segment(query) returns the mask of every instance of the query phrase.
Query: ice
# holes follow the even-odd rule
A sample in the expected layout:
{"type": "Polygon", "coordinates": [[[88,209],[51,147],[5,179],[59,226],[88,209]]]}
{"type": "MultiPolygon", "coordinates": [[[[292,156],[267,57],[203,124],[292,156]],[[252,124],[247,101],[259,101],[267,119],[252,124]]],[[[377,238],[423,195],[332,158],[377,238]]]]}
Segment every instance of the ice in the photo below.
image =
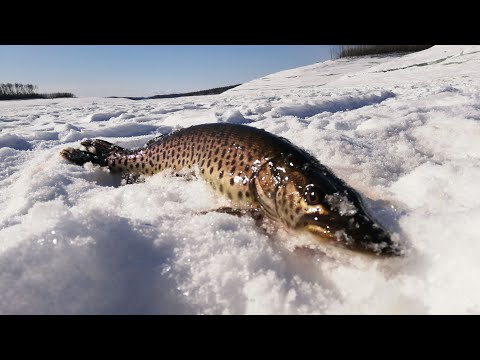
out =
{"type": "MultiPolygon", "coordinates": [[[[94,98],[10,101],[0,103],[0,314],[429,314],[480,314],[480,263],[477,258],[480,251],[480,115],[480,46],[437,46],[405,56],[366,57],[328,61],[264,76],[218,95],[140,101],[94,98]],[[211,122],[241,123],[275,133],[306,149],[362,195],[366,209],[406,247],[405,256],[389,258],[367,255],[313,241],[309,236],[269,222],[259,227],[253,218],[208,211],[229,205],[228,200],[215,193],[208,184],[193,176],[177,177],[163,172],[134,185],[122,185],[121,178],[87,163],[83,168],[69,163],[58,154],[62,148],[80,145],[81,139],[98,137],[128,148],[140,147],[154,137],[182,127],[211,122]]],[[[341,211],[353,210],[340,201],[341,211]]]]}

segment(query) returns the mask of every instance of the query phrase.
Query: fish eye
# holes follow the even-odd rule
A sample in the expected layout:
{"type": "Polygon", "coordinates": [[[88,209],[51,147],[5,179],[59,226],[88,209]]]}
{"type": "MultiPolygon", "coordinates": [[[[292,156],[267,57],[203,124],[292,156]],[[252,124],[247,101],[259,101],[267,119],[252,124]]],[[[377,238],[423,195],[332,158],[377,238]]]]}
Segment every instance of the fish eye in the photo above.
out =
{"type": "Polygon", "coordinates": [[[306,189],[304,196],[305,202],[309,205],[317,205],[320,203],[321,199],[321,190],[317,187],[313,185],[309,185],[306,189]]]}

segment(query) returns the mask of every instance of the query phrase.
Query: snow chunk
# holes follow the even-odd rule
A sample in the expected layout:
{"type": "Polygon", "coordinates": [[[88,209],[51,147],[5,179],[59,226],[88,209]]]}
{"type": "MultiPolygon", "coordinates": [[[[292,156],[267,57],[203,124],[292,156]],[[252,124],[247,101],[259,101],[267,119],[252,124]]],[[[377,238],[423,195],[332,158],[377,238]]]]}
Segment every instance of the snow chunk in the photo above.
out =
{"type": "Polygon", "coordinates": [[[229,109],[220,115],[216,115],[220,122],[222,122],[234,124],[247,124],[252,122],[252,120],[248,119],[245,118],[240,111],[233,109],[229,109]]]}
{"type": "Polygon", "coordinates": [[[115,118],[119,117],[123,114],[127,112],[125,111],[117,111],[119,112],[107,113],[95,113],[88,117],[89,122],[96,122],[107,121],[113,118],[115,118]]]}
{"type": "Polygon", "coordinates": [[[32,145],[22,137],[19,136],[14,134],[1,134],[0,132],[0,148],[8,147],[17,150],[30,150],[32,149],[32,145]]]}
{"type": "Polygon", "coordinates": [[[334,193],[336,194],[324,196],[327,202],[328,202],[333,210],[337,210],[340,215],[343,216],[351,216],[355,214],[358,210],[353,203],[350,202],[346,196],[343,196],[338,193],[334,193]]]}
{"type": "Polygon", "coordinates": [[[62,139],[63,142],[71,142],[81,140],[85,138],[108,137],[118,137],[139,136],[151,134],[157,131],[158,127],[152,125],[132,123],[127,124],[123,124],[106,128],[102,128],[95,130],[85,130],[79,131],[72,129],[65,134],[62,139]]]}

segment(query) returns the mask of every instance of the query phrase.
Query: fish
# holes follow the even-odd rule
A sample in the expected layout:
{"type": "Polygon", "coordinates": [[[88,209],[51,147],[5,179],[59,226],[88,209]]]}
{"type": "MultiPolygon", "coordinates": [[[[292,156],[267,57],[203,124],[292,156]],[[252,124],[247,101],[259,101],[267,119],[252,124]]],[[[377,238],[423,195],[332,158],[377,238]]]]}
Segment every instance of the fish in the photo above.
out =
{"type": "Polygon", "coordinates": [[[88,139],[81,142],[82,148],[65,148],[60,155],[79,166],[89,162],[109,169],[113,173],[123,174],[128,184],[166,170],[177,173],[197,169],[198,174],[216,191],[229,199],[232,209],[248,209],[258,211],[275,222],[283,224],[289,229],[312,234],[320,241],[333,243],[349,249],[380,255],[400,255],[402,251],[397,241],[393,241],[390,233],[367,212],[361,195],[304,149],[283,138],[264,130],[247,125],[224,123],[211,123],[192,126],[178,130],[150,141],[142,148],[130,150],[100,139],[88,139]]]}

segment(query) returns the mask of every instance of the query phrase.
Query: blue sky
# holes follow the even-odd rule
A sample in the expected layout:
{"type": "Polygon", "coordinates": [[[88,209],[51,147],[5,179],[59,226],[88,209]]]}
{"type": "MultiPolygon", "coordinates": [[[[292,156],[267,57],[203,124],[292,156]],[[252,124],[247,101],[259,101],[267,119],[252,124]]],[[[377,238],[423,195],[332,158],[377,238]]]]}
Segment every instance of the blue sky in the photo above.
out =
{"type": "Polygon", "coordinates": [[[193,91],[245,82],[278,71],[310,64],[329,59],[329,45],[323,45],[202,45],[186,46],[134,45],[106,46],[102,45],[88,46],[79,45],[65,46],[28,45],[16,46],[0,45],[0,83],[13,82],[37,84],[40,92],[69,91],[78,96],[147,96],[169,92],[193,91]]]}

